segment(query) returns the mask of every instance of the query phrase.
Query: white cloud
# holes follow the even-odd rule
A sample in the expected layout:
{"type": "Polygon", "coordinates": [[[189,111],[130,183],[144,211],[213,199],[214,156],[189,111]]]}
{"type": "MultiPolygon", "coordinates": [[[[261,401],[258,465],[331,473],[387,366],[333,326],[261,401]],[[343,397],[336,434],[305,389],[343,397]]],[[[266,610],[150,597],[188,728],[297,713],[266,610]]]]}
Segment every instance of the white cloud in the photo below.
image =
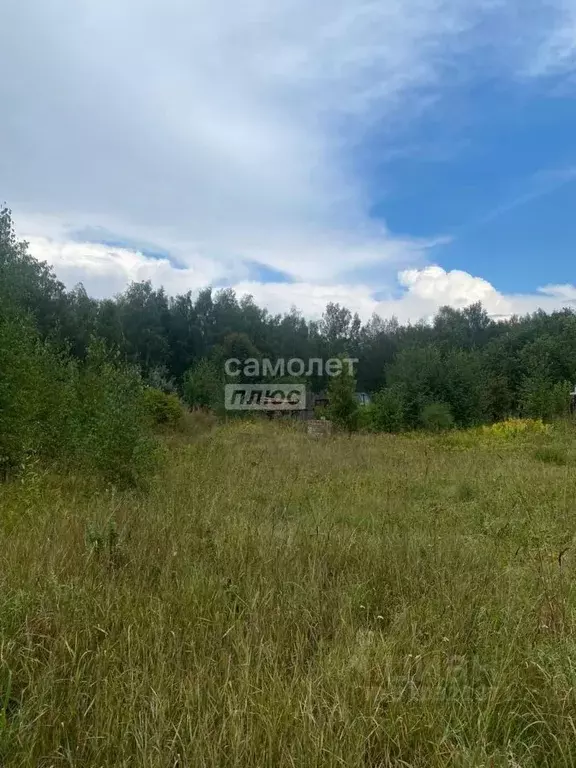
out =
{"type": "Polygon", "coordinates": [[[0,67],[12,76],[0,79],[0,100],[9,106],[0,123],[0,174],[4,192],[19,215],[53,215],[74,228],[96,223],[130,238],[153,240],[187,264],[199,257],[218,261],[256,259],[304,281],[331,280],[354,268],[373,263],[417,263],[427,245],[394,235],[369,217],[363,188],[349,166],[347,153],[368,126],[379,120],[382,132],[391,136],[437,94],[447,66],[458,56],[479,15],[495,3],[490,0],[350,0],[246,0],[167,0],[162,4],[148,0],[54,0],[22,0],[4,7],[0,36],[0,67]]]}
{"type": "Polygon", "coordinates": [[[459,270],[446,271],[438,266],[430,266],[420,270],[407,270],[399,274],[399,282],[406,290],[401,298],[393,301],[380,303],[376,311],[384,315],[395,314],[402,320],[409,320],[413,322],[421,318],[430,318],[442,306],[447,305],[457,309],[461,309],[479,301],[490,315],[496,317],[509,317],[515,314],[520,315],[535,311],[540,308],[549,311],[572,305],[576,296],[576,289],[572,286],[561,286],[540,288],[537,294],[504,294],[496,290],[489,282],[484,279],[459,270]]]}
{"type": "Polygon", "coordinates": [[[390,290],[389,284],[375,285],[319,282],[265,283],[243,279],[241,270],[230,265],[227,270],[213,260],[197,259],[192,267],[178,268],[163,258],[153,258],[137,251],[100,245],[70,242],[33,236],[29,241],[30,252],[37,258],[52,265],[58,277],[70,288],[82,281],[91,296],[104,297],[121,292],[130,281],[150,280],[155,287],[164,286],[169,294],[194,292],[215,283],[232,285],[238,296],[252,295],[258,304],[275,313],[289,312],[294,306],[309,318],[320,318],[328,302],[339,303],[358,313],[365,322],[374,312],[386,318],[395,315],[402,323],[429,319],[444,305],[461,308],[480,301],[491,316],[502,317],[531,312],[541,308],[549,311],[576,304],[576,285],[545,285],[535,294],[501,294],[485,279],[460,270],[447,271],[436,265],[402,270],[396,274],[394,296],[379,301],[374,296],[390,290]]]}
{"type": "Polygon", "coordinates": [[[557,300],[572,304],[576,304],[576,286],[569,284],[564,284],[560,285],[548,285],[539,289],[542,294],[553,300],[557,300]]]}
{"type": "Polygon", "coordinates": [[[29,250],[34,257],[53,266],[57,276],[69,289],[82,282],[90,295],[99,298],[109,297],[124,290],[131,281],[151,280],[156,287],[164,286],[168,293],[173,295],[191,290],[197,291],[221,278],[223,274],[215,261],[196,259],[193,267],[175,268],[167,258],[152,258],[137,251],[121,248],[113,248],[96,244],[68,242],[33,236],[28,238],[29,250]]]}
{"type": "Polygon", "coordinates": [[[399,278],[401,285],[405,287],[410,295],[423,301],[448,304],[455,307],[463,307],[478,301],[491,302],[497,293],[490,283],[481,278],[472,276],[464,271],[454,270],[447,272],[439,266],[430,266],[421,270],[412,269],[401,272],[399,278]]]}
{"type": "Polygon", "coordinates": [[[357,312],[363,318],[368,319],[377,305],[369,288],[363,285],[355,286],[339,284],[321,284],[299,283],[290,284],[282,283],[272,283],[242,282],[235,285],[234,289],[238,296],[252,295],[258,305],[268,308],[272,313],[287,313],[294,307],[301,311],[306,318],[315,319],[320,318],[329,302],[338,303],[347,307],[353,312],[357,312]]]}
{"type": "Polygon", "coordinates": [[[240,283],[234,287],[239,295],[252,294],[257,302],[275,312],[286,312],[295,304],[307,317],[319,318],[328,302],[336,302],[346,306],[366,320],[374,313],[387,317],[395,316],[403,323],[431,319],[441,307],[446,305],[459,309],[480,301],[489,314],[495,317],[505,317],[532,312],[540,308],[550,311],[566,306],[573,306],[576,302],[576,287],[571,285],[559,286],[547,286],[534,295],[513,294],[509,295],[499,293],[488,281],[459,270],[446,271],[438,266],[430,266],[420,269],[405,270],[398,274],[398,284],[402,290],[400,296],[381,301],[374,299],[374,288],[364,285],[351,286],[347,285],[274,284],[240,283]]]}
{"type": "Polygon", "coordinates": [[[530,57],[525,73],[532,76],[542,76],[560,73],[576,72],[576,0],[557,0],[546,6],[547,12],[546,23],[541,28],[535,53],[530,57]]]}
{"type": "Polygon", "coordinates": [[[391,232],[382,221],[374,222],[364,188],[349,157],[364,133],[377,123],[384,151],[392,152],[403,128],[440,98],[445,86],[467,82],[470,51],[482,49],[482,64],[538,76],[573,65],[576,12],[575,0],[337,0],[167,0],[162,4],[152,0],[21,0],[3,7],[0,40],[0,101],[5,107],[0,124],[0,190],[14,207],[21,233],[32,237],[34,252],[54,264],[67,283],[83,280],[91,292],[101,295],[119,290],[131,279],[150,278],[174,292],[220,280],[246,289],[246,260],[254,260],[292,275],[295,285],[252,286],[272,307],[295,303],[314,313],[329,297],[368,312],[374,307],[373,291],[394,284],[398,272],[406,296],[383,306],[401,315],[428,314],[430,307],[480,296],[497,308],[560,301],[560,296],[502,298],[488,283],[470,275],[423,267],[430,258],[430,243],[391,232]],[[184,270],[135,252],[67,242],[70,230],[100,225],[128,239],[152,242],[172,254],[184,270]],[[388,280],[381,286],[350,285],[349,273],[376,263],[388,268],[388,280]]]}

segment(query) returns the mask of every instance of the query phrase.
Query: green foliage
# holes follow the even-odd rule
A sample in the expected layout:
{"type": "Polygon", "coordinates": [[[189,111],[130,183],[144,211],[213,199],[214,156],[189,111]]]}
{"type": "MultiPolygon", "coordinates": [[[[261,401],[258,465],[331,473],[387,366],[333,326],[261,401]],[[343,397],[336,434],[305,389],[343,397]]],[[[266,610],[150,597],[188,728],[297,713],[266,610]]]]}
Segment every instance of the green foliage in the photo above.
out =
{"type": "Polygon", "coordinates": [[[329,414],[328,407],[323,404],[314,406],[314,418],[318,420],[322,420],[329,419],[329,414]]]}
{"type": "Polygon", "coordinates": [[[329,404],[327,410],[329,418],[335,425],[339,429],[345,430],[350,433],[354,431],[358,428],[359,416],[359,405],[355,396],[356,388],[356,382],[349,372],[345,364],[338,375],[331,377],[330,383],[328,389],[328,396],[329,404]]]}
{"type": "MultiPolygon", "coordinates": [[[[420,428],[424,408],[439,401],[449,406],[456,427],[471,427],[520,415],[551,420],[567,414],[569,382],[576,382],[576,312],[571,309],[494,321],[478,303],[462,309],[442,307],[432,322],[403,326],[394,318],[384,320],[374,315],[365,325],[343,305],[329,303],[319,321],[308,321],[295,308],[283,315],[272,315],[256,305],[250,296],[239,299],[230,288],[215,292],[206,288],[194,299],[190,293],[171,297],[148,281],[131,284],[119,297],[99,301],[89,297],[81,285],[67,292],[48,266],[31,257],[26,244],[17,240],[9,210],[0,209],[0,319],[6,323],[27,322],[32,330],[33,345],[49,345],[32,353],[24,342],[22,349],[37,383],[41,379],[41,359],[62,358],[54,371],[85,363],[92,337],[100,338],[108,348],[119,350],[119,360],[131,362],[142,372],[147,384],[168,394],[182,394],[191,407],[222,411],[225,360],[238,358],[242,372],[233,381],[254,383],[254,377],[243,372],[245,360],[301,358],[313,372],[305,381],[315,393],[327,389],[331,379],[308,361],[343,355],[358,359],[357,389],[371,393],[388,392],[382,401],[361,412],[362,428],[398,431],[400,416],[396,400],[402,402],[402,429],[420,428]]],[[[73,375],[64,373],[51,393],[34,398],[43,409],[38,419],[33,413],[36,404],[25,405],[15,397],[3,421],[18,420],[13,409],[27,410],[26,427],[17,437],[2,437],[8,462],[17,462],[28,450],[45,452],[47,443],[56,446],[54,428],[48,428],[49,421],[60,423],[56,404],[64,401],[57,393],[73,375]],[[39,426],[53,437],[37,437],[39,426]],[[49,415],[51,397],[55,415],[49,415]]],[[[28,377],[21,365],[2,384],[6,394],[20,375],[28,377]]],[[[5,329],[4,354],[9,355],[9,335],[17,331],[5,329]]],[[[32,380],[23,383],[22,391],[38,391],[32,380]]],[[[350,418],[344,413],[344,422],[356,420],[349,402],[350,418]]],[[[59,454],[68,449],[53,447],[59,454]]]]}
{"type": "Polygon", "coordinates": [[[441,402],[427,404],[423,409],[420,418],[422,426],[428,430],[438,432],[447,430],[453,427],[454,421],[449,405],[441,402]]]}
{"type": "Polygon", "coordinates": [[[376,432],[378,431],[375,425],[374,412],[374,404],[373,403],[363,406],[358,409],[358,430],[365,432],[376,432]]]}
{"type": "Polygon", "coordinates": [[[379,391],[374,398],[373,403],[367,408],[372,418],[372,424],[376,430],[392,433],[402,431],[404,420],[404,404],[400,393],[397,389],[389,388],[385,388],[379,391]]]}
{"type": "Polygon", "coordinates": [[[168,394],[158,389],[151,387],[146,387],[143,392],[143,396],[144,409],[151,423],[155,425],[177,426],[183,420],[183,409],[179,399],[176,394],[168,394]]]}
{"type": "Polygon", "coordinates": [[[513,410],[513,393],[510,380],[504,375],[497,373],[492,375],[484,373],[483,378],[483,387],[481,397],[481,402],[480,415],[484,415],[486,419],[491,422],[496,422],[504,420],[513,410]]]}
{"type": "Polygon", "coordinates": [[[16,469],[35,457],[62,464],[79,464],[91,472],[95,470],[109,481],[130,485],[141,484],[156,465],[157,453],[155,443],[151,440],[142,401],[143,383],[137,371],[116,361],[108,360],[102,344],[96,342],[89,347],[87,361],[83,363],[74,362],[48,342],[40,340],[30,320],[22,315],[0,321],[0,470],[3,474],[16,469]]]}
{"type": "Polygon", "coordinates": [[[0,471],[3,473],[20,465],[34,455],[53,457],[66,447],[70,414],[68,404],[74,394],[68,378],[73,365],[55,351],[51,345],[40,340],[30,319],[24,316],[14,316],[0,320],[0,471]]]}
{"type": "Polygon", "coordinates": [[[145,407],[143,382],[137,368],[121,363],[117,356],[108,352],[101,341],[93,341],[89,348],[86,365],[78,369],[76,388],[77,396],[74,440],[78,459],[83,466],[96,468],[108,481],[125,486],[146,485],[156,468],[160,457],[157,442],[150,436],[148,414],[145,407]]]}
{"type": "Polygon", "coordinates": [[[440,350],[433,345],[425,347],[412,346],[400,351],[395,360],[389,367],[386,373],[387,385],[402,393],[402,398],[406,405],[404,414],[407,426],[415,429],[419,424],[420,413],[427,404],[435,399],[435,395],[442,373],[440,350]]]}
{"type": "Polygon", "coordinates": [[[521,390],[520,411],[525,417],[548,420],[568,415],[570,386],[569,382],[565,381],[556,382],[536,377],[524,379],[521,390]]]}
{"type": "Polygon", "coordinates": [[[28,252],[26,243],[18,241],[15,235],[10,210],[0,207],[0,317],[14,311],[32,316],[37,327],[43,335],[56,332],[59,328],[68,324],[69,316],[69,303],[63,284],[57,280],[51,268],[45,263],[37,261],[28,252]]]}
{"type": "Polygon", "coordinates": [[[184,399],[191,408],[203,408],[216,410],[221,406],[223,399],[223,382],[215,364],[208,360],[202,359],[192,368],[187,371],[184,377],[183,387],[184,399]]]}
{"type": "Polygon", "coordinates": [[[169,375],[168,369],[164,366],[158,366],[150,371],[147,377],[147,384],[151,387],[160,391],[166,394],[177,394],[177,387],[175,381],[169,375]]]}
{"type": "Polygon", "coordinates": [[[122,327],[125,353],[130,361],[139,365],[146,372],[165,365],[169,357],[169,345],[166,325],[169,314],[169,303],[163,289],[154,290],[150,281],[132,283],[118,301],[119,316],[122,327]]]}
{"type": "Polygon", "coordinates": [[[412,346],[401,351],[387,373],[387,381],[400,395],[404,405],[403,412],[406,425],[413,428],[418,427],[421,421],[421,415],[426,406],[438,402],[445,402],[449,407],[455,422],[461,426],[469,426],[483,419],[483,391],[484,377],[479,358],[475,353],[464,349],[446,349],[438,345],[412,346]]]}

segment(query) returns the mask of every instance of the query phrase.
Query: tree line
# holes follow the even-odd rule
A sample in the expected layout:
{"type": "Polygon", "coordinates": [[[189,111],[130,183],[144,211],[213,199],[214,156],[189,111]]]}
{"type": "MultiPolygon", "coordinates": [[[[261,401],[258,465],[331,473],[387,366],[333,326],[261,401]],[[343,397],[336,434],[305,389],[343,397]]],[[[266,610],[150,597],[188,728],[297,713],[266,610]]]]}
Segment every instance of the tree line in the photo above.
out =
{"type": "MultiPolygon", "coordinates": [[[[7,414],[8,380],[17,368],[20,379],[28,382],[33,370],[24,366],[25,349],[40,348],[52,358],[43,365],[55,367],[54,358],[60,360],[62,383],[84,378],[90,370],[96,378],[107,360],[108,376],[120,370],[145,386],[184,398],[191,406],[219,407],[227,360],[328,359],[343,357],[357,359],[354,388],[373,394],[372,427],[392,431],[422,427],[430,410],[439,409],[458,427],[494,421],[512,415],[551,418],[566,412],[570,387],[576,380],[576,315],[571,308],[547,314],[542,311],[505,320],[491,318],[478,302],[460,310],[443,306],[432,320],[402,325],[394,317],[385,319],[375,315],[366,323],[344,306],[330,302],[319,320],[308,320],[296,308],[279,315],[258,306],[250,295],[239,299],[231,288],[168,296],[163,288],[155,289],[149,281],[134,283],[117,296],[100,300],[90,297],[82,285],[68,291],[49,266],[31,257],[26,243],[16,239],[9,209],[0,210],[0,403],[7,414]]],[[[318,370],[305,380],[316,392],[327,388],[330,378],[318,370]]],[[[40,424],[40,416],[30,422],[40,424]]]]}

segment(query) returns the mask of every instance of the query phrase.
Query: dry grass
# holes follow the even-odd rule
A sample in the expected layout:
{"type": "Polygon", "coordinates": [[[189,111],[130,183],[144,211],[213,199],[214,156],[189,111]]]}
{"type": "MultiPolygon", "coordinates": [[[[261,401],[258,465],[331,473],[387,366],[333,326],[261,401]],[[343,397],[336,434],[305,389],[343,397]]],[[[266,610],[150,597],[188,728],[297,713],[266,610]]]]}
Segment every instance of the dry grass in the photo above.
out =
{"type": "MultiPolygon", "coordinates": [[[[0,487],[0,764],[4,766],[132,767],[317,766],[576,766],[576,696],[575,549],[576,478],[571,468],[537,460],[533,444],[459,446],[457,439],[374,436],[311,440],[301,433],[271,425],[246,423],[220,427],[192,442],[173,440],[167,476],[149,495],[141,497],[89,490],[85,482],[30,471],[22,483],[0,487]]],[[[550,438],[569,447],[571,434],[550,438]]]]}

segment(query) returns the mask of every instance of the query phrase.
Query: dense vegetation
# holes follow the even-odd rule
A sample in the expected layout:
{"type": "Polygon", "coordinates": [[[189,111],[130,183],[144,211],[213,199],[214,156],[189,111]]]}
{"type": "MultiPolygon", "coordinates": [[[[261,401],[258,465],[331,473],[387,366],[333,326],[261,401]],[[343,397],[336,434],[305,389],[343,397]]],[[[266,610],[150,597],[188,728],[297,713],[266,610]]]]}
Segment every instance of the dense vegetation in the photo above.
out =
{"type": "MultiPolygon", "coordinates": [[[[81,285],[68,292],[47,266],[34,260],[14,237],[9,210],[0,212],[0,350],[2,370],[10,370],[13,351],[36,345],[35,367],[53,369],[55,350],[66,350],[66,366],[70,360],[94,366],[94,339],[101,340],[99,360],[103,350],[116,350],[115,365],[134,366],[146,383],[166,392],[177,392],[193,405],[217,408],[221,403],[225,359],[327,359],[341,354],[358,359],[356,389],[378,395],[369,415],[364,414],[364,426],[393,431],[426,425],[431,417],[460,427],[498,420],[511,414],[548,418],[566,412],[569,388],[576,379],[576,314],[570,309],[502,320],[492,320],[478,303],[462,310],[442,308],[432,322],[402,326],[393,318],[374,317],[364,324],[345,307],[329,303],[320,321],[307,320],[295,309],[286,315],[273,315],[246,296],[239,301],[232,290],[204,290],[194,299],[190,292],[171,298],[148,282],[134,283],[117,297],[98,301],[88,296],[81,285]]],[[[329,379],[315,376],[305,380],[317,391],[328,387],[329,379]]],[[[69,387],[69,373],[61,369],[61,380],[69,387]]],[[[19,372],[29,381],[29,373],[19,372]]]]}
{"type": "Polygon", "coordinates": [[[67,293],[46,265],[39,263],[28,254],[26,244],[15,239],[8,210],[0,211],[0,480],[39,462],[96,476],[119,486],[143,486],[149,482],[160,462],[160,447],[154,436],[154,429],[164,422],[177,422],[183,414],[179,401],[152,386],[142,378],[139,366],[129,362],[119,349],[93,333],[87,321],[83,323],[81,291],[67,293]],[[78,342],[84,333],[84,344],[78,342]]]}
{"type": "Polygon", "coordinates": [[[80,287],[70,292],[15,239],[8,210],[0,213],[0,482],[0,516],[0,765],[6,768],[152,768],[294,766],[513,768],[576,766],[574,731],[576,647],[574,524],[576,454],[572,423],[552,418],[566,411],[569,382],[576,380],[576,314],[568,311],[493,322],[477,304],[463,311],[443,309],[431,323],[405,327],[375,317],[365,326],[344,308],[329,304],[321,322],[307,321],[296,312],[276,317],[228,291],[170,298],[147,283],[133,285],[117,298],[95,302],[80,287]],[[344,433],[314,441],[295,423],[237,420],[220,423],[206,411],[220,408],[226,358],[327,358],[358,357],[357,374],[312,380],[313,387],[329,391],[326,413],[344,433]],[[373,392],[373,405],[357,408],[354,389],[373,392]],[[182,400],[201,407],[194,415],[183,411],[182,400]]]}

